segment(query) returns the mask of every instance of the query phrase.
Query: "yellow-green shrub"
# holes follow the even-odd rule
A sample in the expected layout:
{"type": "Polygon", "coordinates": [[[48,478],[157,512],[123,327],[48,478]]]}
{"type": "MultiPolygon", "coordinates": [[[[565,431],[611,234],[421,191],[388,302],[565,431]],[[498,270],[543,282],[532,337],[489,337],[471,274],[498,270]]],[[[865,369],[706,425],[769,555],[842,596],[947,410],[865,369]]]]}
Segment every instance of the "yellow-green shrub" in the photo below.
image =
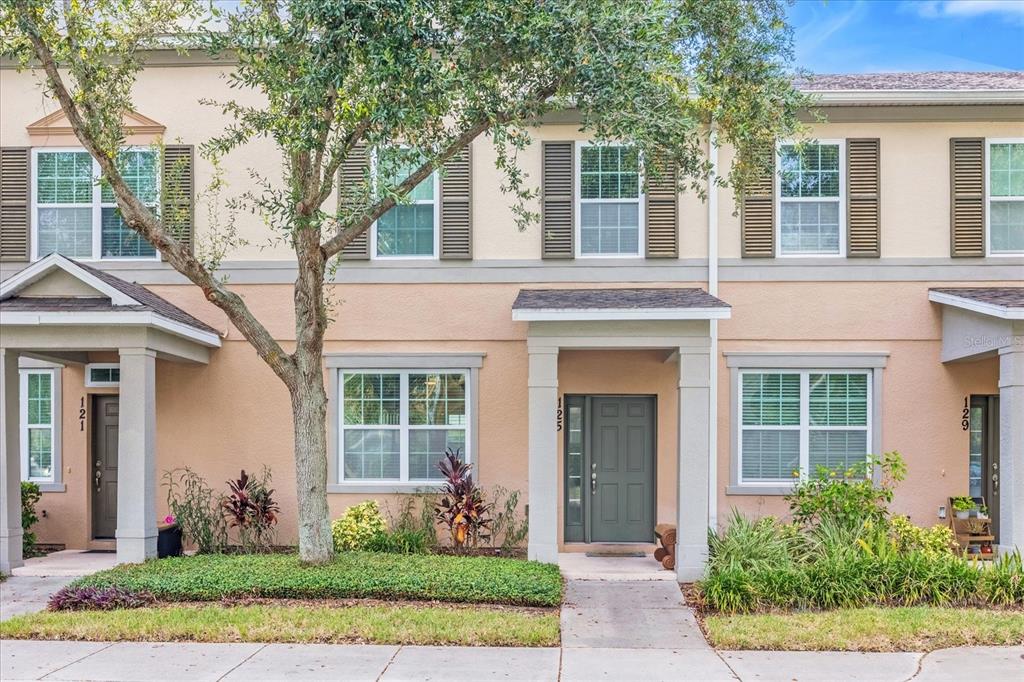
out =
{"type": "Polygon", "coordinates": [[[890,521],[890,534],[900,552],[916,550],[928,556],[938,556],[952,553],[955,542],[955,537],[951,529],[945,525],[934,525],[928,528],[919,527],[911,523],[907,517],[895,516],[890,521]]]}
{"type": "Polygon", "coordinates": [[[341,517],[333,521],[331,525],[334,546],[336,551],[355,551],[367,549],[378,537],[387,532],[387,524],[376,501],[369,500],[354,506],[349,507],[341,517]]]}

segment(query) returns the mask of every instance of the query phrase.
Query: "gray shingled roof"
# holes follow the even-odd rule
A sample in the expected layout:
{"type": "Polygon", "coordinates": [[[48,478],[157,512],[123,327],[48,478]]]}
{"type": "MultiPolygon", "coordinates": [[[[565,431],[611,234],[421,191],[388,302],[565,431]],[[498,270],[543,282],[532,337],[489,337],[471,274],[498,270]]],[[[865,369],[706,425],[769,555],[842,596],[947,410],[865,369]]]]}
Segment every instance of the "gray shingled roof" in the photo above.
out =
{"type": "Polygon", "coordinates": [[[982,303],[1010,308],[1024,308],[1024,287],[957,287],[953,288],[932,288],[929,290],[982,303]]]}
{"type": "Polygon", "coordinates": [[[107,298],[48,297],[20,297],[16,295],[0,300],[0,308],[4,311],[23,311],[56,312],[60,311],[97,312],[131,312],[146,311],[155,313],[169,319],[209,333],[220,334],[215,329],[144,287],[133,282],[128,282],[111,274],[72,259],[68,259],[76,265],[115,289],[137,301],[140,305],[129,305],[115,306],[107,298]]]}
{"type": "Polygon", "coordinates": [[[872,73],[864,74],[819,74],[795,79],[794,83],[798,89],[817,91],[926,90],[1024,90],[1024,71],[988,72],[968,72],[934,71],[927,72],[872,73]]]}
{"type": "Polygon", "coordinates": [[[522,289],[513,304],[513,309],[526,309],[535,310],[544,309],[565,310],[610,309],[669,309],[692,308],[729,308],[728,304],[698,288],[615,288],[611,289],[522,289]]]}

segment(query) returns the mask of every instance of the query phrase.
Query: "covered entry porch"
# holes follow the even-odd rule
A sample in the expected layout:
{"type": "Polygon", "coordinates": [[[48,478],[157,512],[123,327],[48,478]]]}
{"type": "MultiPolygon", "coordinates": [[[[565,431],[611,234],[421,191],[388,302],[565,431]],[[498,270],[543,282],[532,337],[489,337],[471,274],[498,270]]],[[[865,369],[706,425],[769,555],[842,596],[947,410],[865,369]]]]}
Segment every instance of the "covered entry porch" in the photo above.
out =
{"type": "Polygon", "coordinates": [[[965,397],[966,425],[972,432],[972,459],[977,454],[980,481],[975,485],[993,514],[1000,553],[1024,548],[1024,287],[977,287],[973,288],[934,288],[929,291],[929,300],[942,306],[942,362],[947,363],[965,363],[998,356],[999,375],[997,395],[965,397]]]}
{"type": "MultiPolygon", "coordinates": [[[[529,458],[529,558],[555,563],[560,548],[571,542],[651,542],[659,504],[658,493],[670,489],[677,502],[669,520],[677,526],[676,577],[687,582],[702,576],[707,557],[707,536],[712,500],[710,492],[714,462],[712,430],[716,422],[713,396],[711,320],[729,317],[729,305],[699,289],[649,289],[522,289],[513,306],[513,320],[527,322],[529,458]],[[658,370],[649,383],[613,381],[603,386],[576,378],[571,384],[560,373],[560,357],[583,351],[633,351],[657,356],[658,370]],[[580,466],[559,466],[571,447],[563,445],[570,418],[585,417],[590,426],[571,426],[588,429],[588,451],[581,451],[580,466]],[[564,524],[566,502],[576,502],[567,476],[579,476],[580,507],[594,509],[580,535],[564,524]],[[674,480],[668,481],[653,463],[673,459],[674,480]],[[656,432],[669,420],[676,437],[667,442],[656,432]],[[576,386],[590,386],[584,394],[572,392],[576,386]],[[630,385],[627,391],[604,388],[630,385]],[[672,401],[663,400],[670,389],[672,401]]],[[[631,373],[629,360],[594,368],[592,374],[631,373]]],[[[650,357],[641,358],[650,372],[650,357]]]]}
{"type": "MultiPolygon", "coordinates": [[[[21,374],[47,366],[55,372],[54,392],[60,392],[60,368],[71,364],[84,365],[99,352],[118,361],[106,365],[118,373],[105,375],[110,389],[103,405],[114,431],[109,434],[110,451],[102,454],[93,445],[87,455],[89,493],[83,499],[95,500],[91,492],[116,470],[115,511],[112,527],[119,562],[139,562],[156,555],[157,524],[156,511],[157,479],[155,450],[156,422],[156,374],[162,362],[209,363],[210,349],[220,347],[219,332],[145,288],[54,253],[5,281],[0,289],[0,413],[4,425],[0,448],[0,484],[3,490],[3,503],[0,507],[0,571],[7,573],[23,563],[19,486],[30,460],[30,446],[25,434],[35,434],[21,374]]],[[[50,416],[47,456],[53,480],[43,486],[45,492],[62,492],[62,473],[67,464],[61,460],[62,420],[50,416]]],[[[83,394],[81,398],[81,429],[93,428],[92,407],[83,394]]],[[[91,514],[87,504],[80,514],[91,514]]]]}

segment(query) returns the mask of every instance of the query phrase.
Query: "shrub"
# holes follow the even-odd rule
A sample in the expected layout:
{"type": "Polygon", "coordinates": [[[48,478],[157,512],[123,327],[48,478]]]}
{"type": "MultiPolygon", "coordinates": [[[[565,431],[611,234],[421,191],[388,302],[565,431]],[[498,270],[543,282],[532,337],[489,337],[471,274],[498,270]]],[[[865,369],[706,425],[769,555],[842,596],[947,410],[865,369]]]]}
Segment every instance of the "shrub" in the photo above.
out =
{"type": "Polygon", "coordinates": [[[528,537],[528,518],[525,513],[520,514],[519,509],[520,491],[507,489],[502,486],[495,486],[492,494],[493,508],[498,510],[494,517],[488,539],[490,546],[494,547],[500,537],[500,547],[507,552],[513,549],[521,547],[528,537]]]}
{"type": "Polygon", "coordinates": [[[39,520],[35,510],[35,506],[41,498],[41,491],[37,483],[22,481],[20,488],[21,510],[21,525],[23,532],[22,548],[23,556],[32,556],[36,542],[36,535],[30,530],[39,520]]]}
{"type": "Polygon", "coordinates": [[[429,538],[425,530],[420,529],[416,530],[408,529],[399,529],[390,531],[385,531],[374,536],[366,543],[366,550],[376,552],[383,552],[397,554],[419,554],[426,553],[430,546],[429,538]]]}
{"type": "Polygon", "coordinates": [[[358,598],[504,604],[528,606],[557,606],[561,603],[562,581],[557,565],[495,557],[457,556],[425,554],[403,556],[368,552],[344,552],[327,564],[303,565],[297,554],[203,555],[170,558],[138,564],[126,564],[82,578],[72,584],[76,587],[116,587],[133,592],[148,591],[161,601],[219,601],[223,599],[264,598],[289,599],[351,599],[358,598]]]}
{"type": "Polygon", "coordinates": [[[729,565],[711,572],[707,579],[701,583],[701,593],[707,605],[716,610],[729,613],[750,611],[756,608],[758,600],[751,573],[747,570],[737,565],[729,565]]]}
{"type": "Polygon", "coordinates": [[[998,558],[985,570],[981,572],[979,583],[979,591],[981,598],[989,604],[1002,606],[1019,605],[1024,604],[1024,564],[1019,549],[998,558]]]}
{"type": "Polygon", "coordinates": [[[271,479],[270,471],[265,465],[259,478],[247,474],[243,468],[238,479],[227,482],[231,493],[221,501],[222,509],[231,526],[237,529],[239,543],[245,552],[265,552],[271,550],[273,539],[273,528],[278,520],[279,506],[273,498],[274,490],[269,487],[271,479]]]}
{"type": "Polygon", "coordinates": [[[753,521],[734,509],[722,534],[709,533],[710,566],[714,567],[719,566],[737,566],[745,570],[760,568],[777,570],[787,568],[793,564],[793,556],[797,540],[795,536],[787,531],[772,517],[766,517],[753,521]]]}
{"type": "Polygon", "coordinates": [[[138,592],[127,590],[116,586],[102,587],[80,586],[67,586],[54,593],[48,601],[48,610],[55,611],[105,610],[139,608],[153,604],[156,600],[152,594],[144,591],[138,592]]]}
{"type": "Polygon", "coordinates": [[[387,524],[380,510],[378,503],[374,500],[369,500],[360,504],[348,508],[342,516],[332,522],[331,526],[334,546],[337,551],[356,551],[369,549],[379,536],[387,533],[387,524]]]}
{"type": "Polygon", "coordinates": [[[450,449],[445,451],[445,458],[439,464],[438,468],[445,477],[441,493],[441,498],[435,510],[436,516],[448,530],[452,545],[458,551],[465,547],[475,547],[481,539],[486,537],[491,525],[490,514],[494,505],[485,502],[482,489],[475,484],[472,475],[472,464],[461,461],[459,452],[450,449]]]}
{"type": "Polygon", "coordinates": [[[411,536],[415,535],[422,539],[422,551],[426,551],[436,546],[437,542],[436,520],[434,512],[437,497],[434,493],[420,492],[408,495],[401,496],[397,514],[392,511],[389,503],[386,508],[387,515],[391,532],[405,534],[411,541],[411,536]]]}
{"type": "Polygon", "coordinates": [[[828,520],[854,528],[869,520],[879,522],[885,521],[888,515],[887,505],[892,501],[895,484],[903,480],[906,474],[906,466],[898,452],[889,452],[880,457],[869,457],[866,462],[844,469],[828,469],[820,466],[815,475],[797,483],[791,494],[786,496],[794,521],[803,526],[810,526],[828,520]],[[882,471],[881,483],[877,486],[872,480],[872,474],[876,467],[882,471]]]}
{"type": "Polygon", "coordinates": [[[890,534],[898,549],[903,552],[915,550],[920,551],[925,554],[934,556],[952,554],[955,543],[955,535],[950,527],[937,524],[927,529],[916,526],[910,522],[908,518],[903,516],[896,516],[891,519],[889,525],[890,534]]]}
{"type": "Polygon", "coordinates": [[[217,495],[197,473],[187,468],[165,471],[163,475],[164,485],[167,489],[167,504],[171,514],[182,531],[184,538],[195,545],[199,553],[220,553],[226,549],[228,542],[228,534],[227,523],[222,512],[222,504],[223,496],[217,495]]]}

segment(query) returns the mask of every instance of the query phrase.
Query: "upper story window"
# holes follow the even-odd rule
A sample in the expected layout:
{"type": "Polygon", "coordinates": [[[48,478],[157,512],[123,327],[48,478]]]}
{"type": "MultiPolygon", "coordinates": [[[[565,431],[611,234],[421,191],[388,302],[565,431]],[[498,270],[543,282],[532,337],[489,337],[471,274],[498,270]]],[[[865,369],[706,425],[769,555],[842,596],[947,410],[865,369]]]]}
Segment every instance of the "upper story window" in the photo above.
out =
{"type": "MultiPolygon", "coordinates": [[[[404,257],[435,258],[437,254],[439,215],[439,181],[437,173],[433,173],[430,177],[419,184],[408,194],[407,202],[392,208],[377,221],[374,230],[375,258],[404,257]]],[[[393,186],[400,183],[420,165],[409,161],[395,164],[395,169],[390,171],[378,165],[377,170],[379,180],[393,186]]]]}
{"type": "Polygon", "coordinates": [[[844,145],[838,141],[823,141],[806,145],[780,144],[779,151],[778,231],[781,255],[841,255],[844,246],[843,173],[844,145]]]}
{"type": "Polygon", "coordinates": [[[797,370],[793,371],[761,370],[742,370],[739,377],[739,484],[787,484],[816,472],[819,467],[848,469],[855,464],[866,462],[871,446],[871,374],[867,371],[840,370],[836,371],[797,370]]]}
{"type": "MultiPolygon", "coordinates": [[[[96,181],[100,174],[98,165],[87,152],[75,149],[43,149],[33,150],[35,172],[32,186],[33,208],[33,260],[54,252],[73,258],[88,259],[113,258],[156,258],[155,248],[123,223],[110,187],[96,181]]],[[[119,154],[118,163],[127,183],[145,204],[155,211],[158,207],[160,194],[159,153],[151,149],[126,149],[119,154]]]]}
{"type": "Polygon", "coordinates": [[[988,140],[988,221],[990,254],[1024,254],[1024,140],[988,140]]]}
{"type": "Polygon", "coordinates": [[[437,466],[447,448],[462,451],[464,460],[469,461],[472,453],[467,450],[469,421],[468,371],[439,370],[373,370],[369,371],[342,371],[340,379],[340,482],[434,483],[443,478],[437,466]]]}
{"type": "Polygon", "coordinates": [[[577,143],[577,194],[578,198],[577,223],[577,256],[639,256],[642,252],[642,193],[638,152],[633,147],[577,143]]]}

